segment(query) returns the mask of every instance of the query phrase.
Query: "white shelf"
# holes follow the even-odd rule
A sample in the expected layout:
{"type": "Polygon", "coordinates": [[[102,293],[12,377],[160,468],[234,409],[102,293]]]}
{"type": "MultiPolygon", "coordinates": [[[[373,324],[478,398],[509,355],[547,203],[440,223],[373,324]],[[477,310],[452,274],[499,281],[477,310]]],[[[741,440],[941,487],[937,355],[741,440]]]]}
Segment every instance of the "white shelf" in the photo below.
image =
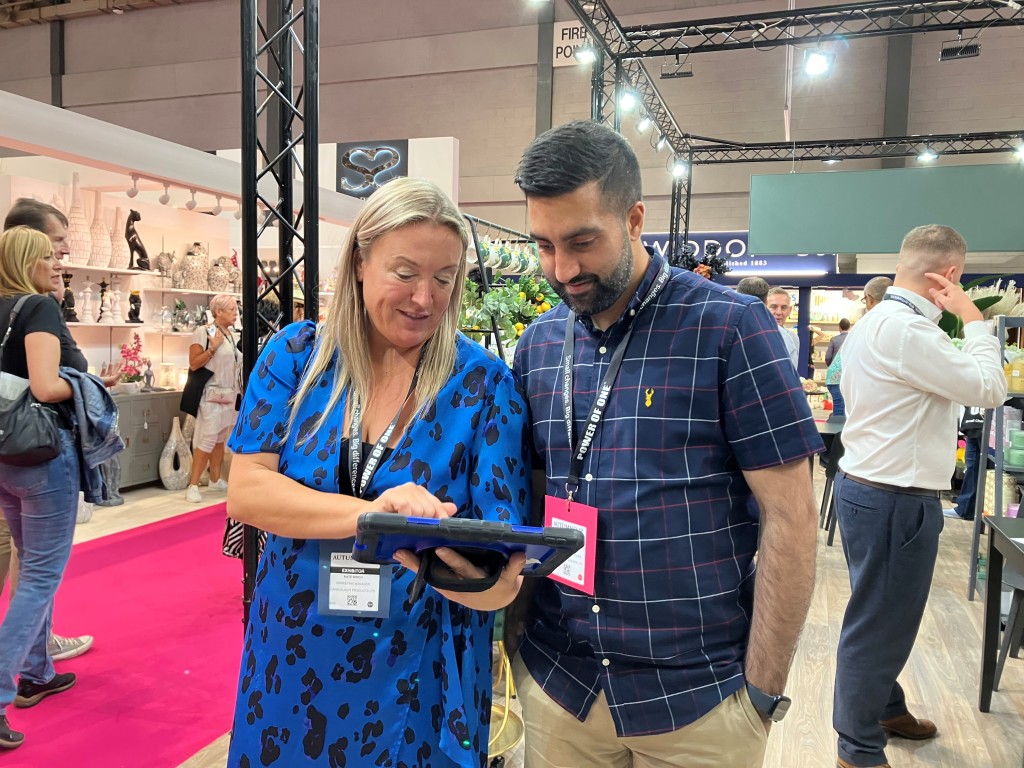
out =
{"type": "Polygon", "coordinates": [[[119,329],[132,329],[145,332],[151,332],[153,328],[142,323],[98,323],[76,322],[67,322],[66,325],[70,328],[87,328],[112,330],[119,329]]]}
{"type": "Polygon", "coordinates": [[[173,294],[196,295],[214,296],[223,293],[234,298],[241,299],[241,294],[237,293],[217,291],[168,288],[159,288],[151,290],[163,294],[173,294]]]}
{"type": "Polygon", "coordinates": [[[96,267],[69,263],[63,260],[60,266],[63,271],[72,272],[87,272],[89,271],[100,274],[142,276],[161,276],[158,271],[135,270],[125,269],[115,269],[104,267],[96,267]]]}

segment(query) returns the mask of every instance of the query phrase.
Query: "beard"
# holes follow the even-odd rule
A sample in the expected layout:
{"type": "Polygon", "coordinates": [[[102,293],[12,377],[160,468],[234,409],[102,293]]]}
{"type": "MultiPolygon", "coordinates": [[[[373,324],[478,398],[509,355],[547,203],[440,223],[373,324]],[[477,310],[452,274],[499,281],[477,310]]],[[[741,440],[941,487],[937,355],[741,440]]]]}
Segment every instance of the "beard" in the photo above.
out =
{"type": "Polygon", "coordinates": [[[634,263],[631,244],[627,231],[623,227],[623,237],[619,259],[611,273],[604,277],[591,273],[582,273],[567,284],[559,282],[549,275],[548,280],[556,294],[579,316],[590,316],[601,313],[610,308],[619,300],[631,281],[634,263]],[[571,294],[566,290],[566,285],[576,285],[582,283],[589,284],[589,290],[583,293],[571,294]]]}

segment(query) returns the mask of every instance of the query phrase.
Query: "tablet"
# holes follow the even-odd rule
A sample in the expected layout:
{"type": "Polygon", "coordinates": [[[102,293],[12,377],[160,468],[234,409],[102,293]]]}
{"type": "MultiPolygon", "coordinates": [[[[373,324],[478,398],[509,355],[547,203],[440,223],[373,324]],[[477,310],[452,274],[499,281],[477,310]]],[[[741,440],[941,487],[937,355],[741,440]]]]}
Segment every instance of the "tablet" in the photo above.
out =
{"type": "Polygon", "coordinates": [[[507,557],[518,551],[525,552],[527,561],[522,573],[527,576],[547,576],[583,546],[585,538],[581,530],[557,527],[530,527],[500,522],[458,518],[436,519],[409,517],[391,513],[372,512],[359,515],[353,554],[355,560],[365,563],[392,563],[395,550],[404,549],[417,553],[437,547],[449,547],[460,551],[475,548],[496,551],[507,557]]]}

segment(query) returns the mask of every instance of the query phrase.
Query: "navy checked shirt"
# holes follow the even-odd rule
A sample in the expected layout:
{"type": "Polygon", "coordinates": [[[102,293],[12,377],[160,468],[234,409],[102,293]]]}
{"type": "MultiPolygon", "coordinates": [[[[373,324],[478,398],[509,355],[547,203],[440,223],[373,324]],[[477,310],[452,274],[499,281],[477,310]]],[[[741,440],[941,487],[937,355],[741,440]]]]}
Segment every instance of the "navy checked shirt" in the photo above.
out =
{"type": "MultiPolygon", "coordinates": [[[[520,653],[532,676],[556,702],[583,721],[600,690],[605,693],[619,737],[671,732],[700,718],[744,685],[743,666],[753,604],[754,559],[758,538],[758,508],[741,472],[776,466],[823,450],[807,403],[773,318],[758,299],[741,295],[675,267],[662,292],[642,312],[636,313],[665,260],[656,255],[623,317],[606,331],[596,331],[587,319],[577,320],[575,334],[573,412],[579,436],[611,357],[635,315],[635,328],[607,407],[584,464],[577,501],[599,508],[595,597],[544,579],[537,587],[520,653]]],[[[513,364],[529,403],[537,466],[546,471],[546,493],[564,499],[570,452],[563,413],[561,360],[568,310],[563,304],[532,323],[520,339],[513,364]]]]}

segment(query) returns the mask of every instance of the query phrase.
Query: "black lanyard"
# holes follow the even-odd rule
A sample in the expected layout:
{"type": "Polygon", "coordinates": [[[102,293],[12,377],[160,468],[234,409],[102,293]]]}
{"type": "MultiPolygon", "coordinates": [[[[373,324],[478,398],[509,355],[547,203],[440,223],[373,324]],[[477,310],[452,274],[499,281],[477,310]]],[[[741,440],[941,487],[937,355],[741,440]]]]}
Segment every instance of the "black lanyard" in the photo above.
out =
{"type": "Polygon", "coordinates": [[[884,295],[883,300],[889,300],[898,302],[910,308],[917,314],[924,317],[924,313],[910,300],[902,296],[887,293],[884,295]]]}
{"type": "Polygon", "coordinates": [[[353,395],[349,435],[349,467],[352,491],[356,497],[361,499],[378,466],[409,399],[414,393],[426,347],[423,348],[408,393],[391,422],[381,435],[371,450],[360,478],[359,469],[362,460],[362,427],[361,408],[358,398],[353,395]]]}
{"type": "Polygon", "coordinates": [[[568,314],[563,352],[563,385],[562,394],[564,415],[570,448],[575,445],[571,455],[566,490],[570,501],[578,488],[585,457],[592,444],[622,362],[640,312],[661,292],[671,275],[669,267],[665,264],[648,293],[633,316],[623,338],[614,351],[604,378],[591,408],[582,437],[576,442],[573,412],[573,374],[576,315],[571,309],[568,314]]]}

